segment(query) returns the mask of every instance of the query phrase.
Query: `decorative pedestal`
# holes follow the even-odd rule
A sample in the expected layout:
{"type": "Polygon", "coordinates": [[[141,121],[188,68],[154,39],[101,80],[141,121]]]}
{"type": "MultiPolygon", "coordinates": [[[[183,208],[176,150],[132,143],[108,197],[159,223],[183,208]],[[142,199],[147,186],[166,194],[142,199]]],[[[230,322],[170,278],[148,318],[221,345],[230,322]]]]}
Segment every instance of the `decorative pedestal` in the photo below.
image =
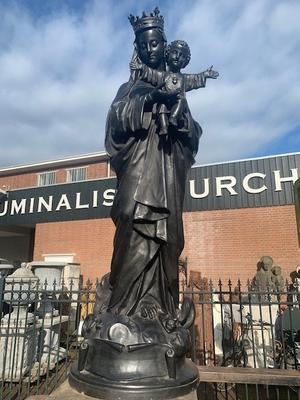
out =
{"type": "Polygon", "coordinates": [[[55,368],[56,364],[67,356],[67,352],[64,348],[59,346],[59,341],[62,323],[68,321],[68,316],[58,316],[51,318],[45,318],[43,322],[41,319],[40,322],[43,328],[40,334],[38,347],[39,349],[39,366],[37,366],[39,369],[39,373],[41,376],[47,373],[47,369],[48,370],[55,368]]]}
{"type": "Polygon", "coordinates": [[[39,333],[40,325],[36,323],[24,326],[20,326],[21,324],[14,326],[12,320],[9,324],[7,319],[2,322],[0,328],[0,380],[17,381],[31,369],[35,363],[37,351],[37,340],[39,333]]]}
{"type": "MultiPolygon", "coordinates": [[[[109,400],[156,400],[165,399],[186,398],[182,396],[189,395],[194,392],[198,384],[198,372],[193,363],[186,360],[182,367],[182,374],[178,378],[171,379],[167,376],[163,377],[147,378],[139,380],[130,379],[119,381],[101,377],[86,371],[82,373],[78,371],[78,365],[74,364],[69,377],[69,381],[72,387],[78,391],[94,398],[109,400]]],[[[160,370],[160,365],[157,363],[157,369],[160,370]]],[[[147,360],[144,360],[144,364],[147,365],[147,360]]],[[[108,366],[107,370],[108,374],[110,370],[108,366]]],[[[105,361],[102,361],[105,366],[105,361]]]]}
{"type": "Polygon", "coordinates": [[[254,368],[256,367],[263,368],[267,367],[272,368],[274,367],[274,362],[273,358],[268,356],[268,353],[273,354],[274,343],[273,342],[275,338],[275,324],[278,314],[279,308],[278,304],[252,304],[251,307],[248,305],[244,305],[243,314],[245,315],[250,314],[252,319],[251,324],[251,333],[249,336],[251,342],[249,348],[246,348],[248,360],[248,366],[254,368]]]}
{"type": "Polygon", "coordinates": [[[36,359],[37,341],[40,325],[36,322],[36,318],[32,313],[28,312],[28,307],[36,298],[36,289],[37,279],[27,267],[23,266],[6,278],[5,286],[4,299],[10,307],[13,307],[13,311],[3,317],[1,321],[0,330],[0,376],[4,380],[8,380],[13,381],[18,380],[31,369],[36,359]]]}
{"type": "MultiPolygon", "coordinates": [[[[170,399],[188,394],[194,390],[198,383],[198,371],[195,365],[185,357],[189,346],[189,330],[183,325],[177,324],[169,330],[164,327],[162,320],[145,318],[138,314],[132,317],[122,315],[116,316],[106,311],[96,316],[91,314],[86,318],[83,329],[85,339],[81,345],[77,362],[73,364],[69,378],[70,385],[81,393],[97,398],[109,400],[141,400],[170,399]]],[[[185,298],[179,319],[186,321],[190,314],[193,320],[194,309],[191,300],[185,298]]]]}

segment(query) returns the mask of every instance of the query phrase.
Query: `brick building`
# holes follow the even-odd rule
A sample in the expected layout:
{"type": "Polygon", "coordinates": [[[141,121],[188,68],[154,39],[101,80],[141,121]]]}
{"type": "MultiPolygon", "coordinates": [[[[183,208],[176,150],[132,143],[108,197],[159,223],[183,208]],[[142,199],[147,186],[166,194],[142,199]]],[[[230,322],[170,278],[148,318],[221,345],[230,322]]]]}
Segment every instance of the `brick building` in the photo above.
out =
{"type": "MultiPolygon", "coordinates": [[[[187,184],[184,215],[185,247],[182,256],[187,258],[188,271],[199,271],[203,277],[215,279],[230,277],[234,282],[238,277],[244,282],[256,274],[256,265],[261,255],[271,255],[277,265],[281,266],[286,278],[300,262],[300,255],[294,199],[294,184],[300,176],[300,152],[286,155],[192,167],[187,184]]],[[[0,169],[0,257],[12,261],[63,261],[80,263],[82,276],[94,279],[109,271],[114,231],[114,226],[109,216],[115,190],[116,180],[112,175],[108,158],[105,152],[91,154],[51,161],[0,169]]]]}

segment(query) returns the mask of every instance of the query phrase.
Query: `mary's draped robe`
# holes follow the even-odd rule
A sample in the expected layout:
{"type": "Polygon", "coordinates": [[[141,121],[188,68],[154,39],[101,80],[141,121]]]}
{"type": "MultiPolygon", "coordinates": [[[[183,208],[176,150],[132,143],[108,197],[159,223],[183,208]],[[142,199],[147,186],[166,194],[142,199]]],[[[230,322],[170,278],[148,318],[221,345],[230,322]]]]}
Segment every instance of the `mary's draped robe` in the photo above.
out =
{"type": "Polygon", "coordinates": [[[178,305],[178,260],[184,245],[182,212],[187,173],[194,161],[194,156],[197,151],[201,128],[192,118],[189,110],[185,114],[185,121],[190,133],[177,132],[173,127],[167,136],[158,135],[159,129],[156,112],[157,105],[146,104],[147,96],[154,88],[150,83],[131,79],[121,86],[109,110],[106,129],[106,148],[111,157],[111,164],[117,175],[117,190],[111,214],[116,229],[110,277],[112,292],[108,309],[117,314],[131,315],[139,311],[142,304],[152,304],[164,314],[175,317],[175,311],[178,305]]]}

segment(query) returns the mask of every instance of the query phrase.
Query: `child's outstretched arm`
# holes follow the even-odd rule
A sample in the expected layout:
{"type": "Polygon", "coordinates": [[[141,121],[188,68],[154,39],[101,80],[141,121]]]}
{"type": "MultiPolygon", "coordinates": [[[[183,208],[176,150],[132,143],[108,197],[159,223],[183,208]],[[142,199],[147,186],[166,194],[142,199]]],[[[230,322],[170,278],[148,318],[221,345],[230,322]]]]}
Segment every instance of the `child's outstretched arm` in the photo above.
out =
{"type": "Polygon", "coordinates": [[[212,70],[213,66],[211,66],[211,67],[204,71],[200,73],[196,74],[184,74],[185,84],[185,91],[189,91],[195,89],[201,88],[206,86],[206,79],[210,78],[215,79],[219,76],[219,72],[212,70]]]}

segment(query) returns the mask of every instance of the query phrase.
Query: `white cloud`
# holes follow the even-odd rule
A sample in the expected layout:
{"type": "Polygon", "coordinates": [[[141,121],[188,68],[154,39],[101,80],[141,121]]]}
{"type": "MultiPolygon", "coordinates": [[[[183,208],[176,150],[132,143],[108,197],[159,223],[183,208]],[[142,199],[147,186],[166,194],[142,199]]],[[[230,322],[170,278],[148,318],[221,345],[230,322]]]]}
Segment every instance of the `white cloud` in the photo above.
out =
{"type": "MultiPolygon", "coordinates": [[[[131,55],[133,35],[125,16],[132,12],[133,2],[113,2],[95,1],[84,15],[78,15],[65,10],[37,19],[21,8],[0,6],[2,21],[0,28],[0,136],[1,140],[0,165],[7,165],[61,157],[67,155],[103,150],[105,121],[107,110],[120,84],[128,79],[128,63],[131,55]]],[[[246,157],[274,140],[278,140],[300,123],[299,32],[300,5],[297,0],[278,1],[270,0],[254,0],[247,2],[241,0],[189,1],[190,7],[185,10],[185,3],[178,0],[175,7],[171,7],[171,2],[162,2],[161,10],[165,15],[166,32],[170,41],[179,38],[186,39],[192,50],[192,60],[185,72],[198,72],[213,64],[220,73],[220,79],[208,82],[207,87],[189,94],[189,101],[194,116],[202,125],[204,132],[197,160],[202,163],[246,157]]],[[[149,2],[145,2],[145,8],[149,10],[149,2]]]]}
{"type": "Polygon", "coordinates": [[[0,52],[0,135],[2,143],[0,164],[5,165],[54,158],[69,154],[79,154],[103,149],[103,142],[106,113],[118,87],[128,77],[128,61],[131,44],[120,46],[122,29],[115,36],[114,32],[115,24],[107,11],[96,4],[83,18],[79,19],[65,12],[54,18],[50,16],[46,19],[36,20],[23,10],[17,8],[1,9],[5,22],[0,30],[0,35],[7,38],[1,43],[0,52]],[[116,59],[115,50],[121,58],[116,67],[112,67],[112,58],[116,59]]]}
{"type": "Polygon", "coordinates": [[[183,17],[179,33],[190,43],[192,50],[191,70],[208,67],[212,62],[221,73],[218,81],[208,82],[206,88],[190,95],[190,104],[194,114],[200,121],[204,129],[203,141],[200,147],[201,153],[197,160],[204,162],[241,158],[253,154],[273,140],[278,139],[300,124],[299,110],[300,104],[300,84],[299,75],[300,55],[299,51],[300,37],[299,32],[300,4],[295,1],[275,2],[268,0],[254,0],[250,2],[218,0],[212,3],[208,1],[196,2],[193,8],[183,17]]]}

